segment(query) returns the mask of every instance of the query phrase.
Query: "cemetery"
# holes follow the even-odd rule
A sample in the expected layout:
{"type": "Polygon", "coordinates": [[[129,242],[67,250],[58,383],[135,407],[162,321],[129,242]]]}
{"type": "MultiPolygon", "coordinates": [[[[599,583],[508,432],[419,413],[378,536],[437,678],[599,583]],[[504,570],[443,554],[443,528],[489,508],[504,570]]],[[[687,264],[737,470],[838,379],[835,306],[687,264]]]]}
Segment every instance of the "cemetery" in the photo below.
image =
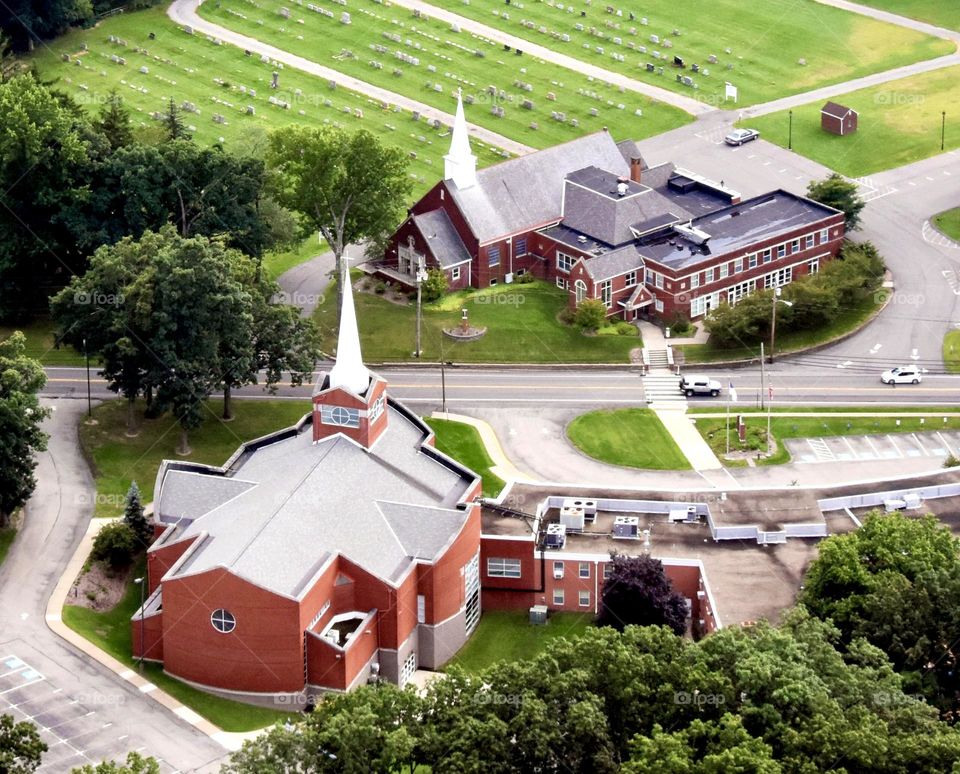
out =
{"type": "MultiPolygon", "coordinates": [[[[821,112],[823,101],[818,100],[792,109],[792,147],[794,151],[850,177],[858,177],[893,168],[939,154],[942,140],[944,150],[949,151],[960,147],[960,119],[955,108],[960,102],[960,66],[954,66],[837,96],[834,100],[859,112],[859,128],[854,136],[846,137],[831,134],[821,130],[821,112]]],[[[760,130],[764,139],[785,147],[789,145],[789,112],[785,110],[740,122],[745,126],[760,130]]]]}
{"type": "Polygon", "coordinates": [[[812,0],[766,0],[748,5],[738,0],[693,0],[683,4],[668,0],[650,0],[641,6],[586,0],[430,0],[434,5],[589,63],[722,106],[725,81],[738,86],[740,106],[759,103],[951,53],[954,47],[947,41],[850,13],[812,0]]]}
{"type": "Polygon", "coordinates": [[[684,112],[644,96],[538,59],[492,41],[382,0],[316,0],[302,3],[294,0],[226,0],[201,4],[198,14],[217,24],[386,89],[452,113],[458,88],[462,90],[471,122],[536,148],[545,148],[607,127],[618,136],[641,139],[675,128],[691,120],[684,112]]]}
{"type": "MultiPolygon", "coordinates": [[[[333,88],[328,82],[259,57],[181,29],[168,20],[161,7],[111,17],[92,29],[73,31],[38,49],[31,60],[44,80],[56,80],[58,87],[91,112],[99,111],[111,89],[116,89],[131,111],[135,126],[154,126],[173,96],[192,135],[199,143],[248,144],[257,133],[292,123],[314,125],[325,123],[364,128],[409,152],[411,175],[415,178],[414,195],[422,194],[443,172],[442,156],[449,147],[449,128],[431,126],[425,119],[342,88],[333,88]],[[269,88],[275,71],[278,75],[278,89],[269,88]]],[[[474,140],[473,147],[482,166],[502,160],[505,152],[474,140]]]]}

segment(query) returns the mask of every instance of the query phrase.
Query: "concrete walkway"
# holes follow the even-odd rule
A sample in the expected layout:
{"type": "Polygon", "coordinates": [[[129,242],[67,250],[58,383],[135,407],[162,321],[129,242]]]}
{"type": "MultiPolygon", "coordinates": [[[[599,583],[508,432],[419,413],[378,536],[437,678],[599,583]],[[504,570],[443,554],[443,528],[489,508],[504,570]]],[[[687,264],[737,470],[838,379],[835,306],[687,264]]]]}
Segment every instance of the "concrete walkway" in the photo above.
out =
{"type": "Polygon", "coordinates": [[[695,426],[694,422],[685,413],[682,409],[675,409],[666,408],[653,410],[687,459],[695,471],[720,470],[724,467],[695,426]]]}
{"type": "MultiPolygon", "coordinates": [[[[429,119],[438,119],[447,126],[453,126],[454,115],[366,82],[260,41],[232,31],[203,19],[196,12],[201,0],[175,0],[167,9],[167,16],[177,24],[190,27],[195,31],[217,38],[236,47],[262,55],[312,75],[320,77],[369,97],[419,113],[429,119]]],[[[531,152],[533,148],[486,129],[471,124],[467,127],[470,135],[487,144],[504,149],[515,155],[521,155],[531,152]]]]}
{"type": "Polygon", "coordinates": [[[504,452],[497,436],[490,424],[481,419],[465,415],[437,411],[432,414],[433,418],[463,423],[474,427],[478,432],[488,455],[494,463],[489,470],[504,481],[537,482],[536,478],[522,471],[514,465],[504,452]]]}

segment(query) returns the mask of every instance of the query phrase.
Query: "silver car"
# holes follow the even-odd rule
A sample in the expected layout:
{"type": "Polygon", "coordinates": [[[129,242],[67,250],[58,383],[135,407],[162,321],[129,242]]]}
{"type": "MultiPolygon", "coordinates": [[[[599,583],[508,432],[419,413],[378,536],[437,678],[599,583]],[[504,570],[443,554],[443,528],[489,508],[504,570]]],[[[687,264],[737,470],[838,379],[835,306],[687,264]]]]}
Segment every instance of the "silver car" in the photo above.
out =
{"type": "Polygon", "coordinates": [[[729,145],[734,146],[739,146],[747,142],[757,139],[760,135],[759,131],[753,129],[739,128],[732,131],[724,137],[724,142],[729,145]]]}

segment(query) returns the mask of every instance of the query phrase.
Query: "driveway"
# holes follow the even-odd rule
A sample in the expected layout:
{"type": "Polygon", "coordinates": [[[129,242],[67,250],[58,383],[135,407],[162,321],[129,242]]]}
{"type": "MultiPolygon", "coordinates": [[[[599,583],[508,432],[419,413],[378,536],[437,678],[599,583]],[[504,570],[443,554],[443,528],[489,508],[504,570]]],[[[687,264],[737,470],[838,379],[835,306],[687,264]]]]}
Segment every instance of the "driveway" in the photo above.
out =
{"type": "Polygon", "coordinates": [[[125,756],[127,750],[140,750],[163,761],[165,771],[216,771],[226,752],[222,747],[96,663],[83,656],[49,630],[44,620],[47,600],[84,533],[91,515],[93,484],[77,443],[77,426],[86,409],[84,401],[43,400],[56,410],[44,425],[50,436],[49,450],[39,457],[37,491],[26,506],[24,523],[0,572],[0,712],[16,704],[20,713],[36,719],[52,749],[47,770],[61,772],[108,755],[125,756]]]}

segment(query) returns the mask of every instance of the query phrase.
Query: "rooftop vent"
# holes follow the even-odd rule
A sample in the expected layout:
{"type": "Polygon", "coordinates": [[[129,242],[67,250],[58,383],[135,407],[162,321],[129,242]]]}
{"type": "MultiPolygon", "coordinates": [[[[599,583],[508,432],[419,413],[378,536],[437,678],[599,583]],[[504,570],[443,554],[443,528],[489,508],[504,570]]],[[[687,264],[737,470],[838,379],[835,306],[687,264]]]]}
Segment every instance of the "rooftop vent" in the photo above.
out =
{"type": "Polygon", "coordinates": [[[580,244],[584,244],[588,241],[587,237],[583,235],[578,235],[577,240],[580,244]]]}
{"type": "Polygon", "coordinates": [[[561,549],[564,547],[566,538],[566,526],[558,523],[552,523],[547,526],[547,531],[545,541],[545,547],[552,549],[561,549]]]}
{"type": "Polygon", "coordinates": [[[617,186],[617,194],[622,197],[626,195],[629,188],[627,183],[623,182],[619,182],[617,186]]]}

